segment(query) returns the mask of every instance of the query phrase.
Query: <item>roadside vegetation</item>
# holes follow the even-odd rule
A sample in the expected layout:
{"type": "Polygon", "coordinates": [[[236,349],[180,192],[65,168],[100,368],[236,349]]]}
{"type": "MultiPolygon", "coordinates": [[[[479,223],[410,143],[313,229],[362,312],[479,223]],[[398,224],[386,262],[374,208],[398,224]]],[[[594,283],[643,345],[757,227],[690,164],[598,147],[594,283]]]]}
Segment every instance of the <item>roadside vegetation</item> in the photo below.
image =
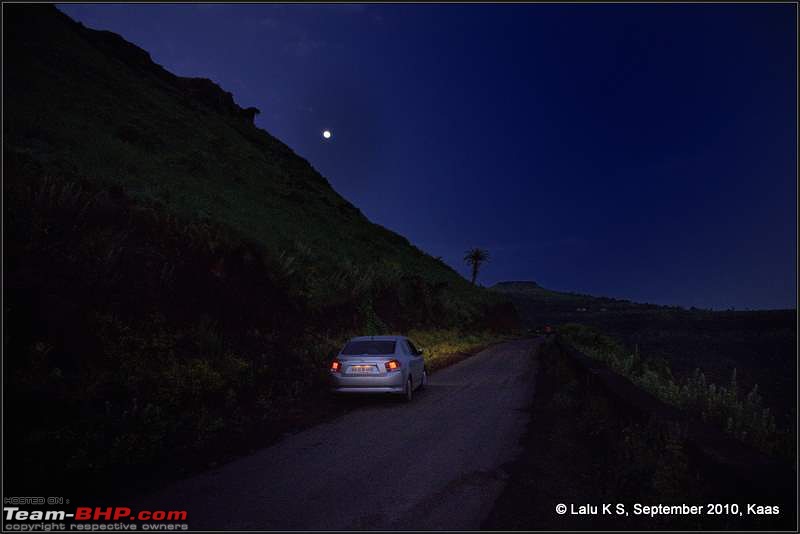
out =
{"type": "Polygon", "coordinates": [[[663,401],[698,415],[704,421],[723,429],[740,440],[768,454],[777,454],[791,461],[795,456],[795,437],[793,432],[778,428],[770,409],[765,406],[757,384],[746,394],[737,383],[737,370],[733,368],[729,383],[725,385],[708,382],[702,370],[698,368],[687,378],[681,381],[673,376],[669,363],[664,358],[649,358],[638,353],[638,347],[630,351],[618,341],[594,328],[578,324],[567,324],[559,327],[559,333],[566,341],[586,355],[604,362],[611,369],[627,378],[663,401]]]}
{"type": "Polygon", "coordinates": [[[790,467],[781,481],[762,476],[757,485],[737,474],[737,464],[714,465],[689,440],[688,427],[682,423],[652,416],[645,420],[633,415],[579,371],[572,360],[566,358],[555,343],[547,342],[539,350],[535,393],[528,427],[521,441],[522,451],[507,469],[509,476],[506,486],[481,528],[487,530],[582,530],[591,522],[592,528],[611,531],[688,530],[784,530],[794,528],[796,501],[793,494],[794,478],[790,467]],[[737,503],[742,514],[662,514],[654,516],[633,514],[634,503],[649,505],[699,505],[707,512],[708,503],[737,503]],[[598,515],[557,514],[556,507],[560,502],[577,507],[586,504],[598,505],[598,515]],[[746,503],[767,503],[780,506],[780,515],[747,515],[746,503]],[[622,503],[629,515],[617,515],[613,504],[608,515],[599,510],[603,503],[622,503]],[[780,487],[769,495],[764,492],[765,485],[780,487]]]}
{"type": "Polygon", "coordinates": [[[478,350],[487,346],[510,338],[508,331],[501,334],[486,330],[480,331],[463,331],[456,329],[440,329],[438,330],[413,330],[408,333],[409,337],[420,347],[424,348],[424,356],[427,368],[431,372],[451,364],[478,350]]]}

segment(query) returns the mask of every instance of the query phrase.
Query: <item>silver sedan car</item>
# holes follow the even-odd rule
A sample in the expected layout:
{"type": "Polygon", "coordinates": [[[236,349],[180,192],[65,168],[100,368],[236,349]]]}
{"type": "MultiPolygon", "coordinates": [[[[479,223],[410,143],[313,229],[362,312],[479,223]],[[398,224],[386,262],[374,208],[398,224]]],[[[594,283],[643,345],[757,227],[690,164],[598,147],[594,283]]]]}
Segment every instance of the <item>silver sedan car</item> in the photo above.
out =
{"type": "Polygon", "coordinates": [[[415,390],[425,387],[427,380],[427,373],[422,352],[405,336],[365,336],[352,338],[331,363],[330,369],[331,391],[335,393],[386,393],[403,395],[406,401],[411,401],[415,390]]]}

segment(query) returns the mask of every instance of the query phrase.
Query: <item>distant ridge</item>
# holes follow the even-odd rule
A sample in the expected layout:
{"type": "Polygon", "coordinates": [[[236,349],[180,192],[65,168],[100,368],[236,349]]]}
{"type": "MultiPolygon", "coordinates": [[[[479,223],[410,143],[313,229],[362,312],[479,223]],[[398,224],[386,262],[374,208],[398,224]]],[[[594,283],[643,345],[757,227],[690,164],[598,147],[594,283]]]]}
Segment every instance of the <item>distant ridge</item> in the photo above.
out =
{"type": "Polygon", "coordinates": [[[501,281],[488,288],[492,291],[505,294],[517,300],[521,299],[527,303],[535,301],[552,303],[556,302],[571,306],[595,306],[616,304],[628,307],[633,306],[639,307],[644,306],[658,306],[653,305],[634,303],[628,300],[570,292],[558,291],[545,288],[533,280],[529,281],[501,281]]]}
{"type": "Polygon", "coordinates": [[[541,287],[537,282],[533,281],[504,281],[494,284],[490,289],[501,290],[522,290],[527,288],[530,289],[540,289],[541,287]]]}

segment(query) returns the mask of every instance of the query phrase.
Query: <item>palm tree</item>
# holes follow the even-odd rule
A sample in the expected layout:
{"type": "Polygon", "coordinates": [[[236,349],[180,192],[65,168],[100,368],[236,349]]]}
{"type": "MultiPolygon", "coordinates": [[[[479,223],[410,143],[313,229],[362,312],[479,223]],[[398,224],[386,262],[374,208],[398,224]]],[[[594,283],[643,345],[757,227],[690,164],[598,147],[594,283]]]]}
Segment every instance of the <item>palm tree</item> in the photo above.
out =
{"type": "Polygon", "coordinates": [[[478,248],[474,248],[465,252],[464,261],[472,267],[472,276],[471,281],[473,285],[475,285],[477,276],[481,265],[489,260],[489,254],[486,250],[478,248]]]}

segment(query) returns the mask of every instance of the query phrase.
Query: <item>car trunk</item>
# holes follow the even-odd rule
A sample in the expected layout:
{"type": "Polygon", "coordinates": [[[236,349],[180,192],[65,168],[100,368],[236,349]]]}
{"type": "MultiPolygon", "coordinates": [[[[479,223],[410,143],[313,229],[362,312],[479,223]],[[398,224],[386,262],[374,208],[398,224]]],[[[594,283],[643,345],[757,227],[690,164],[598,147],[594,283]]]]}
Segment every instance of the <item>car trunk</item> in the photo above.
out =
{"type": "Polygon", "coordinates": [[[364,355],[340,355],[338,358],[342,365],[342,374],[352,376],[358,376],[363,375],[368,376],[383,375],[387,373],[385,364],[394,358],[394,355],[372,355],[366,354],[364,355]]]}

